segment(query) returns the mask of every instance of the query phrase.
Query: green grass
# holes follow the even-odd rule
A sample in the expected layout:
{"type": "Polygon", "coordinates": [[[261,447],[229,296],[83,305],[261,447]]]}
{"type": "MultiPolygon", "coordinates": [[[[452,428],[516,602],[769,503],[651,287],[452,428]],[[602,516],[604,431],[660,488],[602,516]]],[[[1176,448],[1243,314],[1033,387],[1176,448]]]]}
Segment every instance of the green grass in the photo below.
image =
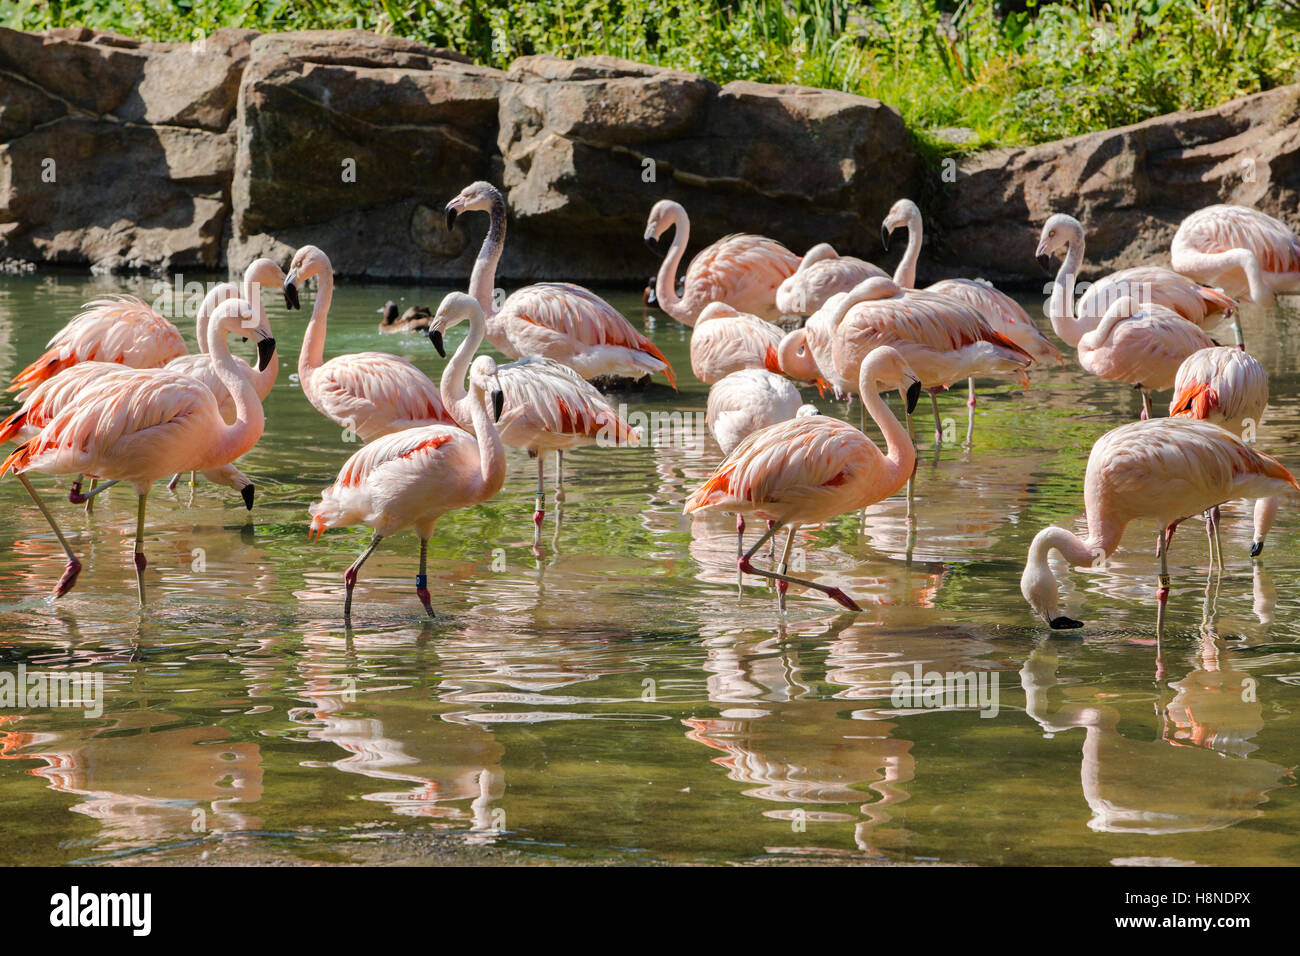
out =
{"type": "Polygon", "coordinates": [[[0,14],[0,24],[25,30],[81,25],[152,39],[189,39],[223,26],[245,26],[263,30],[358,27],[458,49],[481,63],[504,66],[521,54],[548,53],[563,56],[607,54],[698,72],[720,82],[742,79],[810,85],[873,96],[898,107],[923,146],[933,152],[965,151],[987,145],[1032,143],[1122,125],[1170,111],[1211,107],[1234,97],[1295,81],[1300,70],[1300,0],[1064,0],[1008,11],[992,0],[877,0],[874,4],[845,0],[554,0],[542,4],[523,0],[18,0],[0,14]],[[974,131],[963,147],[952,146],[934,131],[955,126],[974,131]]]}

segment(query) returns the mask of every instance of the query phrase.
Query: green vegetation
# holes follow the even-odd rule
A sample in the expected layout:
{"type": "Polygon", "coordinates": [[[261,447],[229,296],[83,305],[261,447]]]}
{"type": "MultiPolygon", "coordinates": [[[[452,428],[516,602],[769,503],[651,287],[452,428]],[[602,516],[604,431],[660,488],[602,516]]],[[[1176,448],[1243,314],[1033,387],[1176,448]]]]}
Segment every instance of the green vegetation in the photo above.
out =
{"type": "Polygon", "coordinates": [[[1202,108],[1295,80],[1300,69],[1300,0],[1064,0],[1012,9],[992,0],[879,0],[871,5],[857,0],[531,0],[16,0],[0,18],[4,25],[25,29],[81,25],[154,39],[187,39],[223,26],[245,26],[265,30],[354,27],[407,36],[434,45],[454,47],[482,63],[504,66],[520,54],[549,53],[564,56],[607,54],[699,72],[721,82],[739,79],[805,84],[871,95],[898,107],[911,127],[938,149],[953,149],[933,132],[949,126],[974,130],[962,149],[994,143],[1030,143],[1121,125],[1177,109],[1202,108]]]}

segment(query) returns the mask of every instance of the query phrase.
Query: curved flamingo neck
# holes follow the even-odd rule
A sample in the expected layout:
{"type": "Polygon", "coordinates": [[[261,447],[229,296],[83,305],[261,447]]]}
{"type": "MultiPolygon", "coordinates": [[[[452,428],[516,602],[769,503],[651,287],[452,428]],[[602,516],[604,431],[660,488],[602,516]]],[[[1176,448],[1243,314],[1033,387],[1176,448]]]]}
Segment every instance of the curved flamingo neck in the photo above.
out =
{"type": "Polygon", "coordinates": [[[921,217],[918,212],[909,215],[906,224],[908,231],[908,241],[903,255],[896,269],[893,280],[902,289],[915,289],[917,265],[923,237],[923,226],[921,217]]]}
{"type": "Polygon", "coordinates": [[[1097,349],[1104,345],[1109,339],[1114,329],[1117,325],[1131,317],[1129,312],[1112,308],[1098,326],[1080,337],[1076,345],[1081,348],[1097,349]]]}
{"type": "Polygon", "coordinates": [[[1056,334],[1071,347],[1077,347],[1082,336],[1088,331],[1081,322],[1075,319],[1073,305],[1075,285],[1084,250],[1084,239],[1081,230],[1076,238],[1071,239],[1067,246],[1067,252],[1055,279],[1049,307],[1049,317],[1056,334]]]}
{"type": "Polygon", "coordinates": [[[505,452],[497,426],[487,412],[483,390],[475,388],[469,398],[470,406],[469,410],[474,432],[478,442],[480,462],[480,501],[497,493],[503,485],[506,469],[505,452]]]}
{"type": "Polygon", "coordinates": [[[235,422],[225,425],[212,444],[211,454],[212,468],[229,464],[250,450],[262,436],[265,423],[264,413],[260,399],[248,377],[241,373],[237,361],[230,352],[227,332],[219,326],[212,326],[209,333],[209,348],[214,370],[232,398],[236,413],[235,422]]]}
{"type": "Polygon", "coordinates": [[[820,371],[807,343],[805,329],[798,329],[784,335],[777,348],[778,362],[782,371],[788,376],[808,381],[812,381],[821,377],[820,371]]]}
{"type": "Polygon", "coordinates": [[[463,425],[466,418],[473,419],[474,401],[470,398],[466,385],[466,377],[472,360],[482,342],[486,332],[486,322],[480,314],[471,314],[468,320],[469,328],[467,335],[457,348],[442,374],[439,388],[444,404],[454,411],[454,417],[463,425]],[[465,407],[466,401],[470,403],[469,415],[465,407]]]}
{"type": "Polygon", "coordinates": [[[1090,566],[1099,555],[1105,557],[1113,548],[1106,549],[1107,541],[1091,533],[1087,540],[1066,529],[1055,525],[1042,529],[1032,541],[1027,554],[1027,565],[1039,571],[1050,573],[1048,558],[1052,550],[1059,551],[1072,567],[1090,566]]]}
{"type": "Polygon", "coordinates": [[[317,274],[317,291],[311,315],[301,348],[298,365],[300,384],[305,391],[309,389],[311,377],[315,370],[323,364],[328,315],[332,297],[333,283],[332,269],[327,266],[317,274]]]}
{"type": "Polygon", "coordinates": [[[494,189],[489,209],[489,228],[479,252],[472,270],[468,292],[478,303],[485,316],[492,316],[496,308],[494,296],[496,270],[503,251],[507,224],[505,198],[494,189]]]}
{"type": "Polygon", "coordinates": [[[661,309],[678,321],[689,327],[693,327],[696,322],[696,316],[692,314],[682,305],[682,301],[676,292],[676,275],[689,241],[690,229],[689,219],[684,210],[674,209],[672,213],[672,221],[675,227],[673,240],[657,274],[655,290],[655,295],[661,309]]]}
{"type": "Polygon", "coordinates": [[[208,335],[210,318],[212,313],[223,301],[237,293],[237,288],[231,282],[222,282],[212,287],[207,293],[201,303],[196,318],[196,332],[197,346],[200,353],[206,354],[209,350],[209,340],[208,335]]]}
{"type": "Polygon", "coordinates": [[[880,429],[886,443],[886,458],[891,464],[892,477],[901,485],[911,475],[916,459],[915,446],[907,431],[880,396],[879,392],[880,376],[872,368],[864,367],[859,383],[864,409],[880,429]]]}

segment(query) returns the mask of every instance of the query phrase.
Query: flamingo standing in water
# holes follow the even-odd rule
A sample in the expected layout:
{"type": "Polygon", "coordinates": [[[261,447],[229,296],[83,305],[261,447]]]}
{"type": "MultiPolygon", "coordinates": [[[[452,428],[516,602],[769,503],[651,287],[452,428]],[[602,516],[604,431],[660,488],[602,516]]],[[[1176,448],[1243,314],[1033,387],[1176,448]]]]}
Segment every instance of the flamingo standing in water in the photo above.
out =
{"type": "MultiPolygon", "coordinates": [[[[1246,441],[1253,437],[1268,403],[1269,394],[1267,373],[1259,361],[1238,347],[1215,346],[1195,352],[1185,360],[1178,369],[1174,386],[1175,393],[1169,407],[1169,416],[1204,420],[1217,424],[1246,441]]],[[[1264,498],[1256,501],[1254,512],[1255,533],[1250,551],[1251,557],[1256,557],[1262,552],[1266,535],[1276,517],[1277,498],[1264,498]]],[[[1222,568],[1222,552],[1218,534],[1219,510],[1217,506],[1208,513],[1207,519],[1212,533],[1217,562],[1222,568]]]]}
{"type": "Polygon", "coordinates": [[[332,264],[324,252],[311,245],[300,248],[294,255],[283,286],[290,308],[298,307],[298,285],[316,276],[317,292],[311,317],[305,332],[298,365],[299,382],[310,403],[326,417],[354,433],[364,442],[409,428],[433,424],[457,424],[444,405],[435,384],[408,359],[382,352],[364,352],[347,354],[324,361],[324,347],[333,286],[332,264]]]}
{"type": "Polygon", "coordinates": [[[797,270],[779,285],[774,303],[779,314],[808,316],[819,310],[832,295],[848,291],[869,278],[889,275],[883,269],[862,259],[850,256],[840,256],[830,243],[821,243],[808,250],[799,262],[797,270]]]}
{"type": "MultiPolygon", "coordinates": [[[[470,371],[469,410],[472,416],[473,434],[453,425],[437,424],[411,428],[384,436],[356,451],[343,466],[334,482],[309,509],[312,517],[309,535],[318,538],[328,529],[364,523],[374,529],[371,542],[345,573],[344,617],[350,619],[352,599],[359,569],[383,539],[411,527],[420,539],[419,568],[416,578],[416,592],[428,615],[434,616],[427,580],[427,545],[437,519],[451,511],[481,503],[493,497],[503,485],[506,469],[504,447],[494,421],[503,408],[503,394],[496,381],[496,364],[490,356],[479,356],[470,371]]],[[[469,309],[466,304],[447,297],[438,311],[469,309]]]]}
{"type": "MultiPolygon", "coordinates": [[[[0,475],[12,470],[39,503],[24,473],[31,470],[52,474],[90,474],[132,484],[139,499],[134,554],[140,605],[145,601],[143,540],[147,495],[153,482],[164,476],[192,470],[207,471],[226,466],[250,450],[261,437],[264,425],[263,409],[250,382],[241,373],[226,341],[229,334],[261,333],[248,327],[254,317],[248,304],[237,300],[224,302],[211,316],[208,346],[223,383],[234,399],[238,415],[234,424],[224,421],[213,393],[197,379],[164,369],[128,369],[98,377],[90,388],[52,418],[37,436],[18,447],[0,466],[0,475]]],[[[81,566],[47,509],[40,506],[68,555],[68,566],[55,594],[67,593],[81,566]]],[[[274,342],[258,338],[259,366],[270,361],[274,342]]]]}
{"type": "Polygon", "coordinates": [[[103,297],[86,304],[83,310],[50,339],[45,353],[17,374],[8,390],[18,392],[18,400],[23,402],[37,385],[78,363],[93,361],[118,364],[134,368],[156,368],[187,352],[184,339],[174,325],[137,297],[128,295],[103,297]]]}
{"type": "Polygon", "coordinates": [[[468,293],[477,300],[487,319],[487,336],[495,348],[513,360],[529,354],[549,358],[575,369],[584,379],[611,376],[639,378],[661,372],[676,388],[675,372],[659,349],[608,303],[584,287],[567,283],[539,283],[516,290],[498,307],[494,299],[495,271],[504,247],[506,227],[506,203],[499,189],[481,180],[470,185],[445,205],[447,228],[451,228],[459,214],[476,209],[489,213],[489,229],[472,270],[468,293]]]}
{"type": "Polygon", "coordinates": [[[681,296],[676,291],[676,273],[689,242],[690,224],[684,208],[673,200],[661,200],[652,207],[645,231],[645,240],[657,254],[656,242],[670,227],[675,227],[673,240],[656,277],[655,294],[659,308],[686,326],[694,326],[705,307],[714,302],[725,302],[739,311],[773,322],[782,315],[774,300],[779,286],[797,270],[800,259],[782,244],[770,238],[748,234],[732,234],[710,245],[696,255],[688,266],[681,296]]]}
{"type": "Polygon", "coordinates": [[[851,611],[862,609],[841,589],[791,577],[786,574],[794,534],[800,525],[819,524],[887,498],[906,484],[915,464],[915,450],[909,435],[878,394],[881,389],[901,384],[909,409],[914,406],[922,384],[898,351],[886,346],[874,350],[861,364],[859,389],[865,407],[885,438],[887,450],[884,455],[864,433],[840,420],[820,415],[798,417],[754,432],[729,454],[712,476],[686,499],[684,513],[712,511],[754,516],[771,522],[766,532],[738,561],[739,570],[777,580],[780,606],[783,611],[789,582],[820,590],[851,611]],[[784,525],[789,527],[779,572],[754,567],[750,559],[784,525]]]}
{"type": "Polygon", "coordinates": [[[1157,546],[1161,567],[1157,593],[1159,631],[1169,591],[1167,553],[1176,525],[1189,517],[1200,514],[1228,500],[1244,497],[1265,498],[1300,489],[1291,473],[1276,460],[1257,451],[1226,430],[1210,422],[1178,417],[1146,420],[1119,426],[1096,440],[1088,459],[1084,488],[1088,534],[1085,539],[1057,525],[1044,528],[1032,539],[1020,589],[1028,604],[1054,629],[1081,627],[1083,623],[1060,614],[1057,583],[1047,560],[1050,552],[1057,549],[1072,567],[1094,566],[1116,551],[1127,524],[1136,519],[1155,519],[1159,528],[1157,546]]]}
{"type": "Polygon", "coordinates": [[[778,327],[754,315],[740,312],[723,302],[714,302],[703,309],[691,334],[690,349],[692,371],[701,382],[711,385],[739,369],[764,368],[773,372],[781,372],[777,351],[783,335],[778,327]]]}
{"type": "MultiPolygon", "coordinates": [[[[1031,355],[1036,363],[1054,363],[1061,366],[1065,364],[1064,356],[1039,329],[1022,307],[1013,299],[983,280],[956,278],[942,280],[927,287],[924,291],[954,298],[974,307],[988,325],[1031,355]]],[[[905,290],[915,289],[917,264],[923,239],[923,221],[919,208],[910,199],[900,199],[892,206],[881,227],[882,242],[887,250],[890,237],[897,228],[907,228],[908,242],[893,277],[896,284],[905,290]]],[[[977,403],[974,379],[968,379],[968,430],[966,442],[970,443],[973,434],[974,412],[977,403]]]]}
{"type": "MultiPolygon", "coordinates": [[[[544,460],[549,451],[556,452],[556,502],[563,504],[563,450],[599,441],[615,445],[635,443],[639,437],[606,401],[599,391],[568,366],[539,356],[526,356],[511,363],[496,367],[494,374],[505,403],[499,417],[501,440],[506,446],[526,449],[538,462],[534,548],[540,548],[540,531],[544,516],[544,460]]],[[[445,367],[441,379],[441,392],[455,420],[464,428],[472,428],[475,399],[465,390],[466,373],[487,332],[487,320],[474,297],[459,294],[448,296],[429,323],[428,335],[439,355],[445,357],[443,334],[461,321],[468,321],[469,331],[445,367]]]]}
{"type": "Polygon", "coordinates": [[[1199,282],[1220,286],[1226,293],[1238,297],[1246,296],[1257,305],[1272,306],[1275,293],[1300,290],[1300,241],[1284,223],[1253,208],[1219,204],[1198,210],[1183,220],[1175,234],[1171,249],[1171,264],[1173,269],[1199,282]]]}

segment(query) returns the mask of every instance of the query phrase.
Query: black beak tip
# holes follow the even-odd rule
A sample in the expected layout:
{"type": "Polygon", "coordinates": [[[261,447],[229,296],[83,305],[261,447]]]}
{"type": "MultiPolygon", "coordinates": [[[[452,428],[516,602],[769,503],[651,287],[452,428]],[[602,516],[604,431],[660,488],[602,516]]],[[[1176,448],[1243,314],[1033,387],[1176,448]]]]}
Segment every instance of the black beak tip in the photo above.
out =
{"type": "Polygon", "coordinates": [[[295,310],[300,309],[300,303],[297,286],[293,283],[287,282],[282,286],[286,309],[291,310],[295,310]]]}
{"type": "Polygon", "coordinates": [[[1036,255],[1036,260],[1044,272],[1050,275],[1051,273],[1051,261],[1049,256],[1045,254],[1036,255]]]}
{"type": "Polygon", "coordinates": [[[451,231],[455,224],[458,213],[456,209],[448,207],[445,211],[445,223],[447,231],[451,231]]]}
{"type": "Polygon", "coordinates": [[[917,380],[907,389],[907,410],[909,415],[913,413],[917,405],[922,388],[921,382],[917,380]]]}
{"type": "Polygon", "coordinates": [[[1256,541],[1258,542],[1253,542],[1250,548],[1250,557],[1253,558],[1258,557],[1262,552],[1264,548],[1264,541],[1256,541]]]}
{"type": "Polygon", "coordinates": [[[886,226],[882,225],[881,228],[881,236],[882,244],[886,252],[889,249],[890,231],[886,226]]]}
{"type": "Polygon", "coordinates": [[[253,510],[254,498],[254,485],[250,484],[241,489],[240,493],[248,511],[253,510]]]}
{"type": "Polygon", "coordinates": [[[436,329],[430,329],[427,334],[430,341],[440,357],[445,358],[446,354],[443,338],[441,331],[436,329]]]}
{"type": "Polygon", "coordinates": [[[1080,628],[1084,626],[1084,622],[1062,615],[1050,620],[1049,625],[1053,630],[1074,629],[1080,628]]]}
{"type": "Polygon", "coordinates": [[[655,256],[660,256],[661,252],[658,240],[651,236],[646,236],[644,242],[645,240],[646,245],[655,256]]]}
{"type": "Polygon", "coordinates": [[[267,368],[271,360],[275,353],[276,343],[274,338],[269,337],[258,342],[258,355],[259,361],[258,370],[263,371],[267,368]]]}
{"type": "Polygon", "coordinates": [[[504,395],[502,390],[498,389],[493,391],[494,421],[499,421],[504,407],[504,395]]]}

